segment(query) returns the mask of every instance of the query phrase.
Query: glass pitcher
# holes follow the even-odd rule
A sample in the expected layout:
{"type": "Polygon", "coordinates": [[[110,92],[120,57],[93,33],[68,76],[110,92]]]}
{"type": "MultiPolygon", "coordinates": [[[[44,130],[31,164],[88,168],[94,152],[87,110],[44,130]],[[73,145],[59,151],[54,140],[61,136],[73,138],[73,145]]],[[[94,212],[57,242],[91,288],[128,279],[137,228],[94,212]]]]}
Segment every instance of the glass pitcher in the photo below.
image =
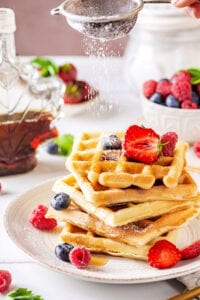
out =
{"type": "Polygon", "coordinates": [[[62,107],[63,83],[57,78],[40,78],[37,71],[29,64],[20,64],[17,60],[15,50],[14,32],[16,28],[15,21],[15,16],[13,10],[5,8],[0,8],[0,176],[26,172],[32,169],[37,165],[36,150],[42,141],[57,135],[57,131],[54,122],[61,112],[62,107]]]}

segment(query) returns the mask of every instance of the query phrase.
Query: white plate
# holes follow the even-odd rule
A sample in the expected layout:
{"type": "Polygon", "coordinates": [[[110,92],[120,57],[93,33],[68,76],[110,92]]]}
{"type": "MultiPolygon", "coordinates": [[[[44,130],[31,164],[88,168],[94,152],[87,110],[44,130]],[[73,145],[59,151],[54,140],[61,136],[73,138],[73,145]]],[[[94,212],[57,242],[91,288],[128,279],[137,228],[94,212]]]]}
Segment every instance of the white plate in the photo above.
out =
{"type": "Polygon", "coordinates": [[[87,109],[88,111],[93,104],[99,99],[97,95],[95,98],[87,101],[79,102],[81,103],[71,104],[64,104],[62,109],[65,115],[70,117],[71,116],[75,116],[87,111],[87,109]]]}
{"type": "MultiPolygon", "coordinates": [[[[55,247],[59,242],[59,228],[52,232],[45,232],[34,228],[28,221],[30,215],[33,209],[39,204],[49,205],[52,195],[51,188],[54,180],[51,180],[35,187],[17,197],[6,209],[4,217],[4,225],[9,236],[14,243],[28,255],[38,262],[56,271],[59,271],[85,280],[92,281],[112,283],[135,283],[150,282],[168,279],[178,277],[200,270],[200,261],[199,257],[191,260],[182,261],[172,268],[160,270],[151,267],[145,262],[119,258],[113,258],[111,257],[106,265],[102,267],[96,267],[92,266],[85,270],[78,269],[69,263],[63,262],[56,258],[54,251],[55,247]]],[[[182,233],[180,237],[180,242],[190,243],[200,238],[200,220],[193,220],[187,227],[182,229],[182,233]]]]}

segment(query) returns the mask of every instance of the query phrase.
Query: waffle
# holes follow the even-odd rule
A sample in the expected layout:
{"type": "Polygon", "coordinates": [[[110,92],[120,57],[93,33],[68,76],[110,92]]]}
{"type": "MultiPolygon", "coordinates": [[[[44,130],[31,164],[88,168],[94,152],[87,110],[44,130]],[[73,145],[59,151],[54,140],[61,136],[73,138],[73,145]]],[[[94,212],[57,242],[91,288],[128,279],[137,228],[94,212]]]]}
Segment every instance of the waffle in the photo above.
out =
{"type": "Polygon", "coordinates": [[[176,211],[196,204],[196,202],[200,201],[200,197],[191,198],[187,200],[173,200],[175,201],[167,200],[161,200],[142,203],[136,204],[134,202],[124,203],[112,206],[99,207],[93,203],[86,200],[76,181],[72,174],[56,181],[53,186],[53,190],[55,193],[64,192],[68,194],[76,205],[89,214],[94,216],[108,225],[112,227],[125,225],[131,222],[135,222],[141,220],[154,217],[160,216],[167,213],[176,211]]]}
{"type": "MultiPolygon", "coordinates": [[[[70,159],[69,167],[72,172],[75,170],[80,174],[83,167],[87,169],[87,176],[89,180],[93,185],[98,183],[109,188],[127,188],[133,185],[143,189],[150,189],[155,184],[156,180],[161,180],[165,186],[171,188],[177,186],[185,164],[185,153],[188,147],[186,143],[182,142],[178,142],[175,149],[173,157],[160,157],[156,163],[151,165],[147,165],[137,162],[129,161],[122,150],[103,150],[101,144],[102,137],[109,134],[108,132],[98,133],[100,132],[95,132],[91,133],[83,133],[79,136],[76,139],[70,159]]],[[[124,132],[117,132],[116,134],[122,141],[124,137],[124,132]]]]}
{"type": "MultiPolygon", "coordinates": [[[[90,251],[96,253],[108,254],[113,256],[122,257],[133,259],[143,260],[146,261],[147,259],[147,254],[149,250],[152,245],[150,242],[150,244],[138,247],[128,245],[111,239],[99,236],[89,231],[80,228],[69,223],[66,223],[60,235],[61,242],[65,243],[69,243],[78,246],[82,246],[86,247],[90,251]]],[[[175,244],[178,232],[176,230],[168,233],[164,238],[168,240],[175,244]]]]}
{"type": "Polygon", "coordinates": [[[199,209],[197,205],[190,206],[185,207],[174,212],[164,214],[156,218],[150,218],[141,220],[136,222],[132,222],[122,226],[111,227],[95,216],[94,215],[90,215],[86,212],[80,210],[75,204],[64,210],[58,211],[52,208],[49,208],[47,215],[48,218],[54,218],[59,221],[66,222],[79,227],[83,229],[97,234],[97,235],[113,239],[127,244],[136,246],[140,245],[144,245],[156,238],[160,235],[164,234],[171,230],[179,227],[186,224],[188,220],[198,215],[199,209]]]}

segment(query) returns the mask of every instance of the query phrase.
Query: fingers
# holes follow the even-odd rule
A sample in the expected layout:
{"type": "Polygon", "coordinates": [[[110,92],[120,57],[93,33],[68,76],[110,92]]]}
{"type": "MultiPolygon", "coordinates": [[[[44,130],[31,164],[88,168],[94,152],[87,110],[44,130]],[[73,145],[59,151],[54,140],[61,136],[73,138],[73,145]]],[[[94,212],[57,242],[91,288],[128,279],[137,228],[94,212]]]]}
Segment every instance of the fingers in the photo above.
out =
{"type": "Polygon", "coordinates": [[[187,14],[195,18],[200,18],[200,4],[194,3],[196,4],[193,4],[186,8],[186,10],[187,14]]]}
{"type": "Polygon", "coordinates": [[[195,2],[197,0],[173,0],[171,1],[174,6],[175,4],[175,6],[180,8],[189,6],[195,2]]]}

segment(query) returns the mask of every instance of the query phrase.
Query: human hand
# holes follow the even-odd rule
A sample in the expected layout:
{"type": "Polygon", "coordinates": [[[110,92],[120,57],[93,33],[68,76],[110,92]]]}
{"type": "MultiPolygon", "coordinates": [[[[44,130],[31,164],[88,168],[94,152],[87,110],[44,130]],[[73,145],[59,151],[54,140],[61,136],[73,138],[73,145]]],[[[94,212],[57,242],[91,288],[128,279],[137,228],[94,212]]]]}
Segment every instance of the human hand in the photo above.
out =
{"type": "Polygon", "coordinates": [[[195,18],[200,18],[200,5],[199,1],[197,4],[196,0],[172,0],[172,4],[176,6],[177,7],[181,8],[186,7],[186,11],[188,14],[189,15],[195,18]]]}

